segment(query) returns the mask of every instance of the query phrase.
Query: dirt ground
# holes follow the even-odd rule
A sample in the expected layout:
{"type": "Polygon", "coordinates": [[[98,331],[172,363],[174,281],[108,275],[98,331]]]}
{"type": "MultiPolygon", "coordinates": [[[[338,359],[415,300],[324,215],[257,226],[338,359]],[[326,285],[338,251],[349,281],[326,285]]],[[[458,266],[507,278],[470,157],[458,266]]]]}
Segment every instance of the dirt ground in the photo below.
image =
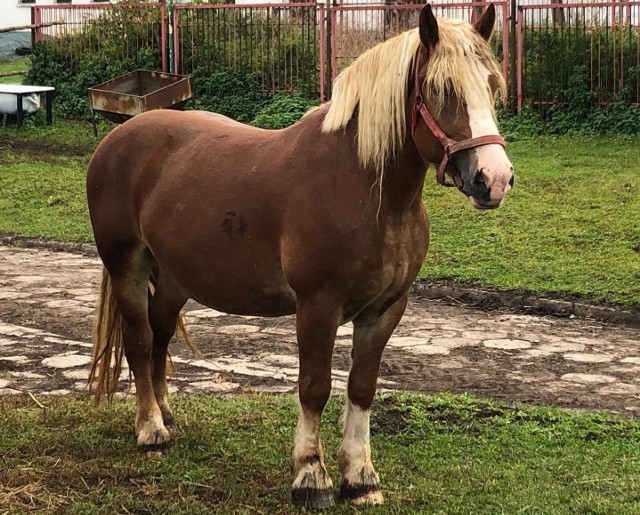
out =
{"type": "MultiPolygon", "coordinates": [[[[380,373],[380,389],[464,393],[507,401],[590,409],[601,409],[634,416],[640,409],[640,329],[613,326],[594,321],[511,314],[507,312],[474,310],[463,306],[456,307],[413,297],[403,320],[386,348],[380,373]]],[[[0,246],[0,395],[85,395],[93,311],[100,270],[99,260],[77,254],[0,246]]],[[[190,334],[202,353],[203,359],[193,358],[183,344],[172,345],[175,374],[171,380],[172,390],[190,393],[259,391],[294,392],[297,370],[294,317],[268,319],[225,315],[191,302],[186,308],[190,334]]],[[[340,327],[334,354],[334,389],[344,389],[349,368],[351,326],[340,327]]],[[[127,382],[123,374],[123,391],[127,382]]]]}

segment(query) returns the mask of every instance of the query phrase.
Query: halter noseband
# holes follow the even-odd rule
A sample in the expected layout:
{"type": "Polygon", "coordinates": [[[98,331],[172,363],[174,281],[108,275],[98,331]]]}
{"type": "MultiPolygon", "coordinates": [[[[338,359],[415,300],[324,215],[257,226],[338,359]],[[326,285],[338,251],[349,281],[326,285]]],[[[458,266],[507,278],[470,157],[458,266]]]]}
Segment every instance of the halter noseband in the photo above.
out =
{"type": "Polygon", "coordinates": [[[437,169],[436,179],[439,184],[450,187],[456,187],[454,183],[448,182],[445,175],[445,171],[450,158],[457,152],[468,149],[490,144],[498,144],[506,148],[506,143],[503,137],[499,135],[488,135],[467,139],[459,142],[448,137],[440,127],[429,111],[424,101],[422,94],[419,77],[418,56],[416,55],[413,66],[414,71],[416,98],[411,117],[412,129],[412,137],[415,137],[418,120],[418,116],[421,116],[426,125],[443,146],[444,150],[444,156],[437,169]]]}

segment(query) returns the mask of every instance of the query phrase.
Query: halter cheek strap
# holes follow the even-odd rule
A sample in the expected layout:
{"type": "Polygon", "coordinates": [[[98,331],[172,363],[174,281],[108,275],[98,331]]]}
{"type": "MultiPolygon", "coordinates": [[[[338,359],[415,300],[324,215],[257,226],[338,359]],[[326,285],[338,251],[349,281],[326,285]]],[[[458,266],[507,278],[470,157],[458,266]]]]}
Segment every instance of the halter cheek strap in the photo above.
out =
{"type": "Polygon", "coordinates": [[[435,137],[442,145],[444,149],[444,156],[437,169],[436,179],[439,184],[451,187],[457,186],[446,179],[445,173],[447,165],[450,159],[455,153],[468,149],[491,144],[496,144],[506,147],[506,143],[503,137],[499,135],[488,135],[467,139],[459,142],[448,137],[440,127],[429,111],[424,101],[420,85],[417,55],[413,67],[414,71],[416,98],[411,117],[412,135],[415,139],[415,134],[419,118],[421,118],[435,137]]]}

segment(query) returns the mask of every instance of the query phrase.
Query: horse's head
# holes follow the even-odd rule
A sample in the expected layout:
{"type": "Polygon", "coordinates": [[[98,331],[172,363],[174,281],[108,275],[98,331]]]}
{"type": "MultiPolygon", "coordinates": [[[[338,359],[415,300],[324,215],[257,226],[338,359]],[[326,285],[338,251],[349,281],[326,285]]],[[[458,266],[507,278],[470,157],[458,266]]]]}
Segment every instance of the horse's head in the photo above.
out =
{"type": "Polygon", "coordinates": [[[412,113],[412,128],[414,141],[423,159],[433,163],[441,163],[437,174],[439,183],[446,184],[445,174],[449,175],[455,185],[467,196],[474,207],[484,209],[497,207],[506,193],[514,184],[513,168],[504,150],[504,142],[497,129],[494,107],[496,94],[505,90],[501,72],[487,42],[492,32],[495,19],[495,10],[492,3],[474,25],[449,20],[439,26],[429,5],[425,6],[421,12],[419,24],[420,47],[417,54],[413,74],[412,113]]]}

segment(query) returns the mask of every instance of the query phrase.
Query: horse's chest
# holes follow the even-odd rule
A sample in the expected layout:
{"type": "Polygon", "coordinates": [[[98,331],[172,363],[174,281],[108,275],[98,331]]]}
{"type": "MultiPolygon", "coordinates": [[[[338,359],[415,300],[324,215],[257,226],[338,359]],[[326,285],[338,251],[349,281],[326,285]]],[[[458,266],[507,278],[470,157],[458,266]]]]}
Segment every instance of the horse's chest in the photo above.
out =
{"type": "Polygon", "coordinates": [[[386,228],[384,243],[382,250],[383,263],[385,264],[386,273],[391,273],[397,278],[402,280],[413,274],[417,274],[427,252],[429,235],[427,220],[418,214],[414,218],[411,223],[404,223],[396,224],[386,228]]]}

